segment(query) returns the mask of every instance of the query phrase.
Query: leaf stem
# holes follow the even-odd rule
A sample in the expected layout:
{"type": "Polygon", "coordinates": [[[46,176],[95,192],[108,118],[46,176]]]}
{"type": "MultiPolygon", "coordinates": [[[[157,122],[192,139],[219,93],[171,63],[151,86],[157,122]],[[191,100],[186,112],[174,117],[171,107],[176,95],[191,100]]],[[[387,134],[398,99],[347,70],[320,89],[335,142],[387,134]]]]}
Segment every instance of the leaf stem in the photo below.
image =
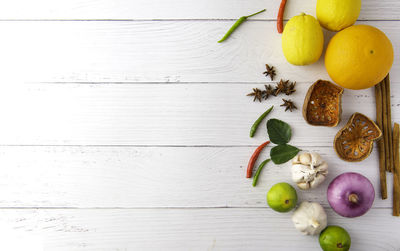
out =
{"type": "Polygon", "coordinates": [[[246,16],[246,18],[248,18],[254,16],[258,14],[266,11],[266,9],[264,9],[260,11],[250,15],[246,16]]]}
{"type": "Polygon", "coordinates": [[[238,19],[232,26],[224,36],[223,38],[218,41],[218,43],[220,43],[224,41],[240,26],[243,22],[247,20],[247,18],[248,18],[263,12],[267,10],[265,9],[262,10],[256,13],[252,14],[248,16],[243,16],[238,19]]]}

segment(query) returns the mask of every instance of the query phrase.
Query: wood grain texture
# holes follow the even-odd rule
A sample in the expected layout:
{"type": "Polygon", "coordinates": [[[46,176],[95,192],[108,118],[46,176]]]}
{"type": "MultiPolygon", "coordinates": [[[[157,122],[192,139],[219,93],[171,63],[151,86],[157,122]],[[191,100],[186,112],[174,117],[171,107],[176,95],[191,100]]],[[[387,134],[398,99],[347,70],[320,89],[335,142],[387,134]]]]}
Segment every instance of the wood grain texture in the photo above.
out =
{"type": "MultiPolygon", "coordinates": [[[[266,207],[266,193],[271,186],[279,182],[287,182],[294,185],[291,179],[290,163],[278,166],[269,162],[261,174],[257,187],[251,187],[252,180],[244,178],[248,160],[255,147],[106,147],[0,147],[0,165],[3,171],[0,175],[0,186],[4,188],[0,190],[0,207],[37,207],[118,208],[181,207],[266,207]]],[[[298,190],[299,200],[316,201],[329,208],[326,198],[326,190],[330,181],[341,173],[350,171],[361,173],[370,179],[376,190],[375,208],[391,208],[391,200],[382,201],[379,197],[379,175],[377,151],[374,151],[370,157],[361,163],[344,162],[337,157],[332,147],[320,147],[316,148],[302,147],[303,150],[316,150],[329,164],[329,174],[326,181],[317,189],[306,191],[298,190]]],[[[256,165],[269,156],[270,146],[262,152],[256,165]]],[[[388,187],[392,187],[392,179],[388,174],[388,187]]],[[[393,190],[389,189],[389,199],[393,190]]]]}
{"type": "MultiPolygon", "coordinates": [[[[0,145],[176,145],[202,146],[207,145],[224,146],[237,145],[259,145],[267,136],[264,121],[254,139],[248,136],[250,128],[259,115],[272,105],[276,107],[269,116],[284,120],[292,126],[294,133],[291,143],[298,146],[331,146],[335,135],[355,111],[360,112],[375,119],[374,89],[358,91],[345,90],[343,98],[343,107],[342,122],[335,128],[309,126],[302,117],[301,109],[306,92],[311,83],[299,83],[295,94],[290,97],[300,109],[292,113],[284,111],[281,98],[287,98],[286,95],[270,99],[263,103],[253,102],[251,97],[245,97],[255,87],[264,88],[263,84],[196,84],[103,84],[44,84],[10,85],[0,86],[0,104],[3,120],[0,124],[0,145]]],[[[400,120],[400,92],[392,91],[393,121],[400,120]]]]}
{"type": "MultiPolygon", "coordinates": [[[[286,78],[300,82],[313,82],[319,79],[329,79],[324,66],[322,57],[316,64],[301,67],[290,65],[284,58],[281,47],[281,35],[277,33],[275,21],[247,22],[223,44],[216,43],[231,25],[232,21],[153,21],[131,22],[127,21],[115,22],[78,22],[74,21],[56,22],[22,22],[2,22],[0,28],[2,39],[0,43],[0,65],[2,72],[0,79],[3,83],[20,81],[39,82],[202,82],[224,82],[229,83],[248,82],[264,82],[268,81],[262,73],[267,62],[277,68],[277,79],[286,78]]],[[[384,22],[359,22],[373,25],[383,30],[392,41],[396,58],[391,73],[392,81],[396,82],[400,77],[400,66],[397,54],[400,49],[400,27],[396,21],[386,21],[384,22]]],[[[326,42],[334,34],[326,32],[326,42]]]]}
{"type": "MultiPolygon", "coordinates": [[[[319,250],[318,237],[304,236],[294,228],[290,218],[292,213],[280,214],[268,209],[136,209],[123,209],[121,210],[1,210],[0,219],[2,235],[6,237],[18,235],[20,239],[17,243],[33,244],[41,239],[44,250],[76,251],[81,250],[87,251],[112,250],[268,250],[274,251],[291,250],[307,251],[312,250],[319,250]]],[[[352,239],[351,250],[358,251],[372,250],[387,251],[399,251],[400,241],[395,232],[387,234],[388,229],[400,229],[400,221],[386,216],[390,214],[390,209],[372,209],[364,216],[353,219],[342,218],[329,209],[327,211],[329,223],[342,226],[348,230],[352,239]]],[[[0,245],[5,248],[10,239],[5,238],[0,245]]]]}
{"type": "MultiPolygon", "coordinates": [[[[271,163],[263,170],[257,187],[253,188],[250,180],[245,179],[245,167],[254,147],[267,138],[265,126],[261,127],[253,140],[248,137],[250,124],[272,104],[276,109],[270,116],[285,120],[293,127],[294,135],[291,143],[305,150],[317,150],[330,165],[330,172],[325,182],[316,190],[298,191],[299,199],[319,202],[326,208],[330,223],[345,227],[352,235],[352,250],[384,250],[399,251],[400,242],[396,234],[400,228],[400,221],[391,216],[391,200],[380,201],[377,150],[362,163],[347,163],[337,158],[332,147],[333,136],[354,112],[359,111],[375,119],[373,90],[344,91],[342,123],[336,128],[319,128],[308,126],[301,116],[300,110],[291,114],[283,112],[279,97],[261,104],[252,102],[245,94],[269,81],[262,74],[266,62],[278,68],[277,79],[286,78],[298,82],[297,92],[291,97],[300,109],[308,87],[319,78],[329,79],[321,60],[312,66],[300,67],[291,66],[284,60],[275,21],[280,0],[201,0],[102,0],[38,1],[17,0],[2,2],[0,10],[0,68],[0,113],[2,120],[0,124],[0,231],[2,238],[0,249],[9,251],[140,250],[319,250],[317,238],[304,237],[294,229],[289,214],[279,214],[266,207],[265,194],[274,183],[284,181],[291,183],[289,165],[276,166],[271,163]],[[328,206],[325,193],[328,184],[336,175],[349,171],[360,172],[370,179],[376,190],[376,200],[370,212],[362,217],[354,219],[339,218],[328,206]],[[244,24],[226,43],[220,44],[216,42],[238,17],[267,7],[267,12],[244,24]]],[[[400,121],[400,65],[397,55],[400,47],[400,3],[396,0],[374,1],[364,0],[359,22],[377,26],[388,35],[394,45],[395,59],[391,72],[393,121],[400,121]]],[[[315,0],[302,1],[289,1],[285,20],[303,11],[315,15],[315,0]]],[[[269,147],[261,154],[260,161],[268,157],[269,147]]],[[[325,32],[325,45],[334,33],[325,32]]],[[[388,175],[388,187],[392,187],[393,176],[388,175]]]]}
{"type": "MultiPolygon", "coordinates": [[[[63,1],[41,0],[34,1],[24,0],[14,0],[3,3],[0,12],[0,19],[228,19],[235,19],[241,16],[266,8],[267,12],[255,19],[276,19],[279,6],[280,0],[268,0],[270,1],[258,0],[245,1],[239,0],[217,0],[219,1],[207,0],[198,1],[192,0],[137,0],[133,1],[127,0],[75,0],[63,1]]],[[[364,20],[389,20],[400,19],[400,3],[396,0],[386,0],[377,2],[373,0],[362,0],[362,8],[359,19],[364,20]]],[[[316,0],[305,1],[299,0],[292,0],[287,6],[285,17],[289,18],[302,12],[315,15],[316,0]]]]}

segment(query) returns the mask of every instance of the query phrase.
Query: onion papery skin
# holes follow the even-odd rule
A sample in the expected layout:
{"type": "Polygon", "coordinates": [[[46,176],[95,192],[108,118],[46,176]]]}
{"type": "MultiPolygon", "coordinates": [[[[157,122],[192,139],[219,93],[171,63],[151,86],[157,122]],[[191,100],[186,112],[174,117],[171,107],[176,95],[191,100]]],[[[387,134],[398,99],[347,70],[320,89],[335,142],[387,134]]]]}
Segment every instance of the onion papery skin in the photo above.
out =
{"type": "Polygon", "coordinates": [[[352,172],[348,172],[340,175],[335,178],[329,185],[327,191],[327,195],[328,201],[333,210],[340,215],[346,217],[357,217],[362,215],[366,213],[371,207],[374,201],[375,197],[375,191],[373,186],[371,182],[364,176],[358,173],[352,172]],[[350,195],[357,198],[357,203],[354,203],[349,200],[350,195]]]}

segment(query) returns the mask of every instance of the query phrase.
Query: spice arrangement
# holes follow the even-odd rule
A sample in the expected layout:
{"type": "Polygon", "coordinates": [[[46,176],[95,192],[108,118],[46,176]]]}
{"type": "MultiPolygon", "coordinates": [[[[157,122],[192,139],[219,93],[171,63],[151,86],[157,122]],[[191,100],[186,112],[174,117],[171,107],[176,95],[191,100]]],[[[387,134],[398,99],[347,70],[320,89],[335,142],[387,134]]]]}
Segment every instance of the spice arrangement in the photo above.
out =
{"type": "MultiPolygon", "coordinates": [[[[246,174],[246,178],[251,178],[253,173],[254,166],[262,150],[271,142],[278,145],[271,149],[270,154],[271,160],[276,164],[281,164],[285,163],[293,158],[293,157],[301,150],[297,148],[288,144],[291,138],[292,134],[290,126],[286,123],[280,120],[276,119],[270,119],[267,123],[267,128],[270,140],[265,142],[256,148],[249,161],[246,174]]],[[[262,120],[265,113],[254,123],[258,123],[256,127],[258,127],[258,125],[262,120]]],[[[271,110],[272,106],[266,113],[268,114],[271,110]]],[[[255,185],[258,182],[256,181],[252,183],[255,185]]],[[[260,165],[259,169],[264,167],[260,165]]],[[[258,175],[261,171],[257,171],[258,175]]],[[[253,131],[254,124],[251,131],[253,131]]]]}
{"type": "MultiPolygon", "coordinates": [[[[271,97],[275,97],[281,94],[284,94],[288,96],[293,94],[296,90],[296,82],[290,82],[289,80],[285,80],[281,79],[274,87],[269,84],[263,86],[266,88],[262,90],[258,88],[253,88],[253,91],[246,96],[253,97],[253,102],[257,101],[261,102],[271,97]]],[[[283,103],[281,106],[285,108],[285,112],[289,111],[291,112],[297,108],[293,101],[289,99],[282,99],[283,103]]],[[[270,76],[271,80],[273,80],[276,73],[274,67],[266,64],[267,71],[263,72],[266,76],[270,76]]]]}
{"type": "Polygon", "coordinates": [[[263,90],[262,90],[258,88],[253,88],[253,92],[252,92],[246,95],[249,96],[253,97],[253,101],[259,100],[257,101],[261,102],[264,100],[266,100],[270,97],[273,96],[275,97],[281,94],[284,94],[288,96],[292,94],[296,91],[295,86],[296,86],[296,82],[291,82],[288,80],[284,81],[282,78],[278,83],[277,82],[274,88],[270,85],[264,85],[265,89],[263,90]]]}
{"type": "MultiPolygon", "coordinates": [[[[316,126],[335,127],[340,123],[342,114],[342,95],[345,88],[356,90],[375,87],[377,121],[375,122],[363,114],[356,112],[351,116],[345,126],[339,130],[332,140],[338,159],[351,162],[362,161],[368,157],[373,150],[373,143],[377,140],[379,152],[379,172],[381,199],[387,199],[386,171],[393,172],[393,215],[400,216],[400,127],[396,122],[392,129],[389,72],[393,62],[393,47],[390,41],[382,31],[370,25],[354,25],[361,11],[361,0],[317,0],[316,10],[317,18],[304,13],[290,18],[284,28],[283,23],[284,10],[288,1],[282,0],[280,4],[277,19],[277,31],[282,34],[282,51],[287,62],[294,65],[308,65],[317,62],[323,54],[324,36],[322,28],[337,32],[329,41],[324,58],[326,71],[334,83],[320,79],[310,86],[304,100],[302,115],[307,124],[316,126]]],[[[273,118],[267,121],[266,125],[269,139],[258,147],[250,158],[246,174],[246,178],[251,178],[258,158],[265,147],[271,143],[276,144],[271,149],[268,158],[261,162],[256,171],[252,184],[256,186],[264,167],[270,162],[278,166],[291,160],[291,169],[292,181],[304,192],[318,188],[325,180],[328,174],[328,165],[317,152],[304,152],[298,148],[288,144],[292,137],[291,127],[283,121],[273,118]]],[[[292,220],[296,229],[306,235],[319,235],[319,242],[322,250],[350,250],[351,238],[348,232],[340,226],[328,225],[329,220],[322,206],[316,202],[302,202],[297,206],[298,198],[296,190],[290,183],[281,182],[272,186],[267,193],[267,203],[271,209],[283,213],[293,210],[292,220]]],[[[369,211],[375,199],[375,190],[371,182],[360,173],[347,172],[339,175],[331,181],[326,192],[326,196],[330,206],[338,214],[344,217],[360,217],[369,211]]],[[[281,95],[292,95],[296,90],[296,82],[282,79],[274,85],[266,84],[264,89],[255,88],[247,95],[260,103],[281,95]]],[[[257,129],[263,121],[272,111],[272,106],[256,120],[250,130],[250,138],[254,137],[257,129]]],[[[266,64],[266,70],[262,73],[273,82],[276,75],[276,68],[270,64],[266,64]]],[[[298,108],[291,99],[282,98],[284,111],[293,111],[298,108]]],[[[230,35],[250,15],[239,19],[226,36],[230,35]]],[[[325,130],[320,127],[315,127],[315,130],[325,130]]]]}

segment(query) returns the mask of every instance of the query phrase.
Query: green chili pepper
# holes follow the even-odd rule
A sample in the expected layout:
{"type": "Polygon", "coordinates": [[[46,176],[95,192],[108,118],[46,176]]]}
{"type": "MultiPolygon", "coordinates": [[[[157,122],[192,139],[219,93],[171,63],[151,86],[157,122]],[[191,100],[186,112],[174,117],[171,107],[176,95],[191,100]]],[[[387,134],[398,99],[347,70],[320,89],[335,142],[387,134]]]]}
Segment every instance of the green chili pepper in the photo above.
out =
{"type": "Polygon", "coordinates": [[[252,14],[248,16],[244,16],[240,17],[228,31],[221,40],[218,41],[218,43],[220,43],[224,41],[240,26],[243,22],[247,20],[247,18],[248,18],[263,12],[267,10],[265,9],[262,10],[256,13],[252,14]]]}
{"type": "Polygon", "coordinates": [[[253,181],[252,186],[255,187],[256,185],[260,174],[265,165],[271,160],[269,159],[267,159],[263,161],[259,166],[253,179],[253,181]]]}
{"type": "Polygon", "coordinates": [[[250,132],[250,137],[253,137],[256,132],[257,129],[259,125],[262,121],[272,110],[274,106],[272,106],[257,119],[252,126],[250,132]]]}

